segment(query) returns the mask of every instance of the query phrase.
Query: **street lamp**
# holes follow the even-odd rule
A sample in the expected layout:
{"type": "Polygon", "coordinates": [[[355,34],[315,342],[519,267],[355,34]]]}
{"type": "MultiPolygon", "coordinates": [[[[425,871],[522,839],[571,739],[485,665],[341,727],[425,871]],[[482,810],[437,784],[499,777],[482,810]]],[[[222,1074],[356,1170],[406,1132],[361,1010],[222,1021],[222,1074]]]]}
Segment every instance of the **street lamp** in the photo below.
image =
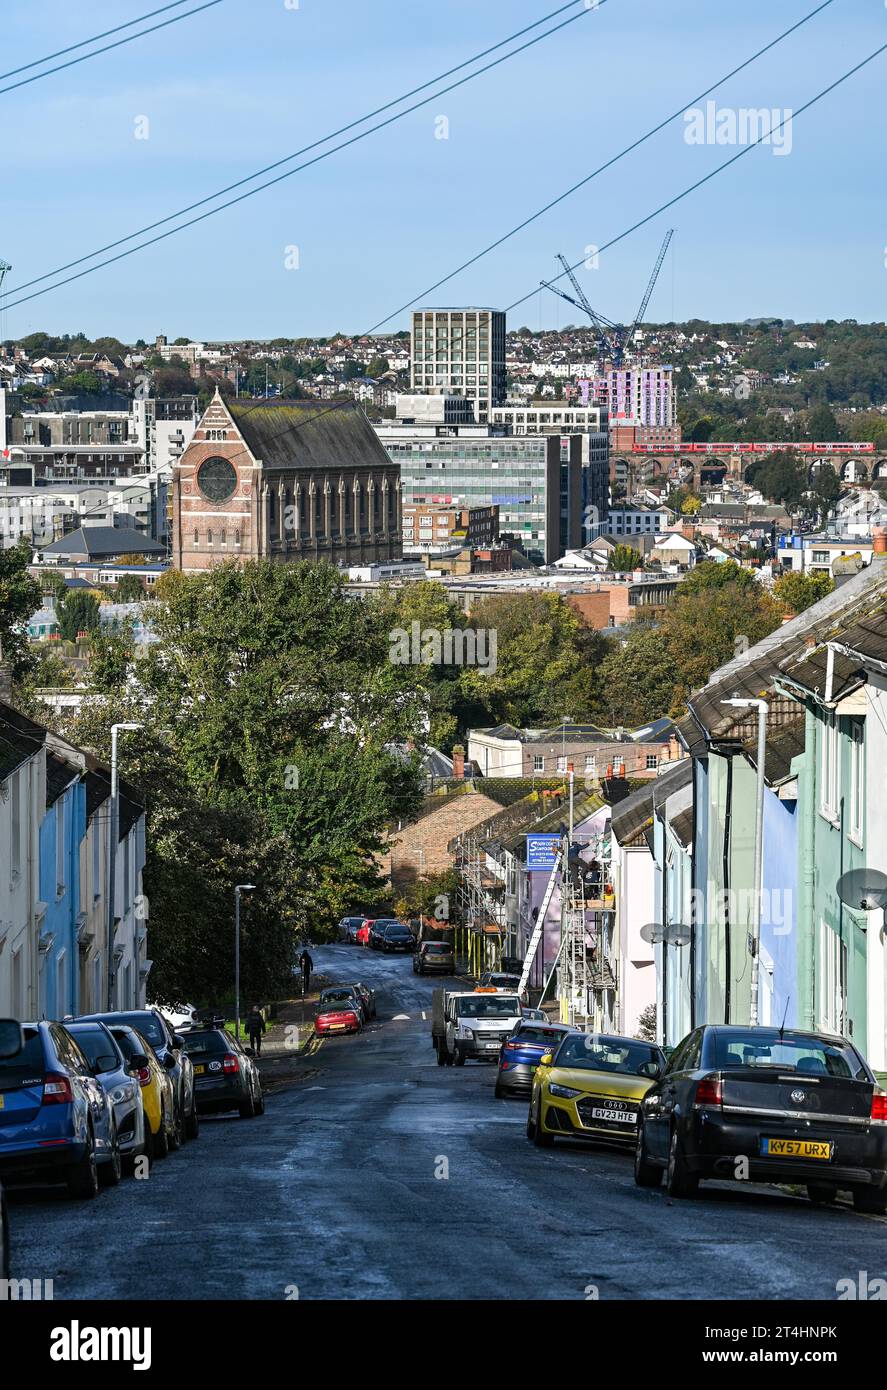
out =
{"type": "MultiPolygon", "coordinates": [[[[134,731],[145,727],[139,722],[121,722],[111,725],[111,772],[110,817],[109,878],[108,896],[107,941],[108,964],[107,969],[107,1008],[109,1012],[114,1010],[114,990],[116,979],[114,963],[115,901],[116,883],[116,860],[119,831],[118,758],[118,734],[122,731],[134,731]]],[[[135,963],[136,1005],[139,1001],[138,930],[136,930],[135,963]]],[[[126,1000],[125,1006],[130,1007],[130,1001],[126,1000]]]]}
{"type": "Polygon", "coordinates": [[[239,1038],[240,1010],[240,899],[241,893],[254,891],[256,885],[248,883],[236,885],[234,890],[235,896],[235,1037],[239,1038]]]}
{"type": "Polygon", "coordinates": [[[759,1019],[759,972],[761,908],[763,885],[763,829],[767,722],[769,710],[768,702],[762,699],[733,697],[720,702],[737,709],[753,709],[757,711],[758,724],[757,733],[757,784],[755,830],[754,885],[751,930],[749,936],[749,948],[752,956],[751,981],[750,1026],[757,1026],[759,1019]]]}

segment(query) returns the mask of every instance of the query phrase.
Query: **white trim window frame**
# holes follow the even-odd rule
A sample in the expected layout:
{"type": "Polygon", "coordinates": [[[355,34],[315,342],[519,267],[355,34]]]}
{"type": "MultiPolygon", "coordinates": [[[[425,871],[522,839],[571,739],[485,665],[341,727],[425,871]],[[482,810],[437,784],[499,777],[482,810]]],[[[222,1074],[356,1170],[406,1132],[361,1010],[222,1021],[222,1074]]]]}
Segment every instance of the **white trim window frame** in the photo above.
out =
{"type": "Polygon", "coordinates": [[[848,818],[848,836],[857,846],[862,847],[864,840],[865,800],[865,724],[863,720],[855,718],[849,722],[849,745],[850,779],[848,818]]]}
{"type": "Polygon", "coordinates": [[[839,759],[839,729],[837,715],[832,711],[825,711],[820,722],[819,757],[818,779],[819,783],[819,813],[833,824],[837,823],[839,811],[840,764],[839,759]]]}

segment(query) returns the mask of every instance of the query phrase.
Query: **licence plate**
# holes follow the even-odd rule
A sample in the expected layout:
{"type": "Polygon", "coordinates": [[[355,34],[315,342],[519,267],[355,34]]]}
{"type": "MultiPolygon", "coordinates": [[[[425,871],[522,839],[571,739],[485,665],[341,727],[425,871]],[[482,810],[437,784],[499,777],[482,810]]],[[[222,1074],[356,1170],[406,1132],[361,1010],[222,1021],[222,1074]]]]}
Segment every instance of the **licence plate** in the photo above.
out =
{"type": "Polygon", "coordinates": [[[593,1119],[614,1122],[636,1124],[636,1116],[634,1112],[597,1108],[593,1108],[592,1113],[593,1119]]]}
{"type": "Polygon", "coordinates": [[[203,1064],[198,1064],[193,1067],[194,1075],[203,1075],[206,1069],[203,1064]]]}
{"type": "Polygon", "coordinates": [[[5,1105],[5,1099],[3,1095],[0,1095],[0,1109],[3,1109],[5,1105]]]}
{"type": "Polygon", "coordinates": [[[795,1157],[828,1161],[832,1156],[833,1146],[832,1142],[771,1138],[761,1138],[760,1143],[762,1156],[795,1157]]]}

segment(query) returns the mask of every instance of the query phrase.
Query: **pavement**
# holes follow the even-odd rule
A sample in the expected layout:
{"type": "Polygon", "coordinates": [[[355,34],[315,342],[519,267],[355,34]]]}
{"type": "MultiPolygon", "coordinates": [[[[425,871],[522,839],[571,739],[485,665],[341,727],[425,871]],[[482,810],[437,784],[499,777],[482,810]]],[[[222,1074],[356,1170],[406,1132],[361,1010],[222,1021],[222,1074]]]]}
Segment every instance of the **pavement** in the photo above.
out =
{"type": "MultiPolygon", "coordinates": [[[[364,980],[377,990],[379,1018],[357,1036],[325,1038],[311,1055],[293,1059],[288,1083],[271,1086],[264,1117],[204,1117],[199,1138],[154,1167],[148,1179],[127,1181],[88,1204],[46,1190],[9,1193],[14,1277],[54,1280],[54,1298],[301,1299],[673,1299],[836,1300],[837,1280],[884,1277],[886,1220],[858,1215],[846,1207],[815,1208],[803,1197],[755,1184],[705,1183],[697,1200],[670,1201],[664,1191],[639,1189],[633,1181],[632,1156],[618,1149],[566,1141],[541,1151],[525,1140],[526,1104],[493,1099],[494,1068],[481,1064],[439,1069],[430,1042],[431,994],[440,980],[414,976],[409,959],[338,944],[313,950],[317,967],[329,980],[364,980]]],[[[289,1055],[275,1028],[266,1067],[289,1055]]]]}

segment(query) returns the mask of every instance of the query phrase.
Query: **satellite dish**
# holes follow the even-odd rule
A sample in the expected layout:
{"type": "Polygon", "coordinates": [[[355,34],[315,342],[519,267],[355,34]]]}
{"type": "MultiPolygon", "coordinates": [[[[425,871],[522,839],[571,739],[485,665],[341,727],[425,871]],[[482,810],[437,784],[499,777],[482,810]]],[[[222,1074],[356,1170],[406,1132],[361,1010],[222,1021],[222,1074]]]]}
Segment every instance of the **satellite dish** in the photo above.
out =
{"type": "Polygon", "coordinates": [[[839,877],[836,887],[838,895],[844,905],[856,911],[867,911],[887,909],[887,873],[877,869],[864,867],[846,872],[839,877]]]}
{"type": "Polygon", "coordinates": [[[687,924],[679,923],[671,923],[667,929],[667,943],[680,947],[686,946],[691,941],[691,929],[687,924]]]}
{"type": "Polygon", "coordinates": [[[648,944],[661,944],[665,939],[665,929],[661,923],[651,923],[645,925],[640,928],[640,934],[642,939],[648,944]]]}

